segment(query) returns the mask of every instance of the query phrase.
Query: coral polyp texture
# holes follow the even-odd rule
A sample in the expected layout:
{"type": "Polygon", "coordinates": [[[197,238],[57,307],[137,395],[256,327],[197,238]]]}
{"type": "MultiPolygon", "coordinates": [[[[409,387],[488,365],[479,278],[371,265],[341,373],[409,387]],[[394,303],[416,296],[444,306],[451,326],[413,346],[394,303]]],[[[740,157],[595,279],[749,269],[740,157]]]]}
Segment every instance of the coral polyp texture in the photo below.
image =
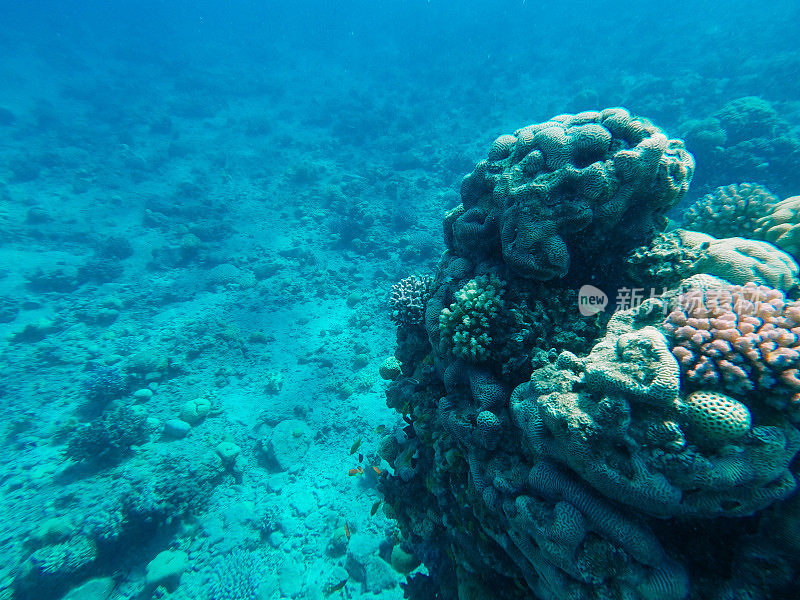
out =
{"type": "Polygon", "coordinates": [[[679,360],[686,383],[691,386],[710,387],[736,394],[753,396],[774,407],[788,412],[796,422],[800,417],[800,301],[788,301],[780,290],[753,284],[743,286],[721,283],[717,286],[704,289],[692,288],[680,295],[678,304],[665,319],[664,328],[672,335],[672,352],[679,360]]]}
{"type": "Polygon", "coordinates": [[[706,233],[715,237],[744,237],[753,238],[755,232],[759,227],[760,220],[770,213],[779,199],[763,186],[753,183],[742,183],[719,187],[696,202],[688,209],[684,217],[682,226],[687,229],[706,233]]]}
{"type": "Polygon", "coordinates": [[[503,297],[505,284],[495,275],[483,275],[471,280],[456,293],[456,299],[449,307],[442,310],[439,316],[440,340],[441,348],[445,353],[450,352],[456,357],[471,361],[482,361],[490,358],[490,351],[498,324],[498,317],[504,306],[503,297]]]}
{"type": "MultiPolygon", "coordinates": [[[[718,238],[682,229],[659,235],[665,211],[681,199],[692,176],[693,162],[680,140],[672,140],[647,121],[618,108],[558,117],[498,138],[483,161],[462,181],[462,204],[444,214],[445,251],[432,281],[419,327],[398,329],[396,357],[402,364],[387,385],[387,404],[403,414],[403,425],[383,440],[380,454],[391,466],[379,482],[387,514],[396,519],[406,547],[426,565],[431,598],[692,600],[772,599],[796,594],[789,582],[800,578],[797,526],[797,455],[800,450],[800,302],[792,299],[798,288],[798,267],[793,258],[767,242],[737,236],[718,238]],[[658,292],[642,305],[608,314],[581,316],[576,291],[589,281],[608,292],[627,283],[621,267],[626,258],[639,283],[658,292]],[[764,576],[762,558],[782,565],[781,577],[764,576]]],[[[735,204],[735,232],[753,232],[769,202],[758,190],[739,186],[724,192],[727,198],[758,197],[753,206],[735,204]]],[[[418,589],[424,581],[417,575],[405,590],[418,589]]]]}
{"type": "Polygon", "coordinates": [[[697,391],[689,395],[684,402],[684,415],[688,423],[693,427],[700,438],[713,442],[730,442],[741,438],[750,432],[752,420],[750,412],[746,405],[724,394],[713,391],[697,391]]]}
{"type": "Polygon", "coordinates": [[[389,303],[391,308],[390,317],[397,325],[418,325],[422,323],[425,307],[430,291],[432,280],[429,276],[419,276],[413,275],[403,279],[392,286],[389,303]]]}
{"type": "Polygon", "coordinates": [[[698,251],[698,258],[693,267],[694,274],[703,273],[719,277],[731,283],[742,285],[751,282],[767,285],[781,289],[790,290],[800,285],[798,277],[798,265],[792,257],[769,243],[740,237],[718,239],[704,233],[682,230],[676,230],[683,245],[698,251]]]}
{"type": "Polygon", "coordinates": [[[694,170],[694,161],[680,140],[670,139],[648,120],[632,116],[624,109],[612,108],[601,111],[557,116],[546,122],[521,128],[512,135],[503,135],[495,141],[487,156],[463,182],[461,188],[462,206],[445,222],[446,238],[457,253],[475,258],[500,255],[512,269],[523,277],[542,280],[564,277],[576,261],[601,266],[615,255],[639,245],[666,224],[664,213],[677,204],[685,195],[694,170]]]}

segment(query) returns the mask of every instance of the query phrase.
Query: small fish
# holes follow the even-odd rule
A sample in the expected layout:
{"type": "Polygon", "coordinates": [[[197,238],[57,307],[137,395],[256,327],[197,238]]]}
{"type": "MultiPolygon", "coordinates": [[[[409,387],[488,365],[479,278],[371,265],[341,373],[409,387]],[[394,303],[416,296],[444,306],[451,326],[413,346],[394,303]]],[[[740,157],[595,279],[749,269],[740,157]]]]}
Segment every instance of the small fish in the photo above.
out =
{"type": "Polygon", "coordinates": [[[354,476],[360,473],[358,468],[351,468],[350,470],[349,468],[348,475],[350,476],[354,476]]]}
{"type": "Polygon", "coordinates": [[[359,462],[363,462],[363,458],[364,458],[362,453],[359,453],[359,454],[358,458],[359,462]]]}
{"type": "Polygon", "coordinates": [[[346,521],[345,524],[344,528],[345,532],[346,538],[349,542],[351,535],[348,523],[346,521]]]}
{"type": "Polygon", "coordinates": [[[350,455],[352,455],[358,450],[362,443],[362,438],[358,438],[352,445],[350,449],[350,455]]]}
{"type": "Polygon", "coordinates": [[[348,580],[346,579],[338,583],[327,586],[324,591],[327,597],[328,596],[340,590],[344,587],[348,580]]]}
{"type": "Polygon", "coordinates": [[[379,509],[383,501],[379,500],[373,504],[370,512],[371,516],[375,515],[379,509]]]}
{"type": "Polygon", "coordinates": [[[383,472],[382,471],[379,467],[373,465],[372,468],[375,473],[380,476],[383,472]]]}
{"type": "Polygon", "coordinates": [[[379,434],[383,433],[386,429],[386,426],[383,424],[379,425],[374,429],[374,431],[375,433],[379,434]]]}

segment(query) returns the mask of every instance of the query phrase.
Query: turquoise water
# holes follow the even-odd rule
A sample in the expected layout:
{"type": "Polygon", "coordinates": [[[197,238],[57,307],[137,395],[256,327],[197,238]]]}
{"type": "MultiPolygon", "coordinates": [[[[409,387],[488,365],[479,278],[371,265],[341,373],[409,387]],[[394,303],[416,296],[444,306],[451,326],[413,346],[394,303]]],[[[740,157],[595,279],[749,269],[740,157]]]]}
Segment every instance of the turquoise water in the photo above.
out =
{"type": "Polygon", "coordinates": [[[0,518],[0,600],[369,598],[704,599],[791,599],[800,575],[800,507],[796,487],[800,390],[800,200],[784,201],[800,193],[800,11],[795,2],[557,2],[408,0],[381,2],[0,2],[0,518]]]}

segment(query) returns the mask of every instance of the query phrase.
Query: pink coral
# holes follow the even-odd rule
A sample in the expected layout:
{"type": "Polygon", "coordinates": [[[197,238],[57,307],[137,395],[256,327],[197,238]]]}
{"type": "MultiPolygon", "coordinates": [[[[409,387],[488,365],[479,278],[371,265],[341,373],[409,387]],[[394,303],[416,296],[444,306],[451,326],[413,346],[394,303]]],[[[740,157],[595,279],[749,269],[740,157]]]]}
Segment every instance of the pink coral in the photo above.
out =
{"type": "Polygon", "coordinates": [[[672,352],[680,364],[685,382],[694,387],[716,387],[733,394],[757,397],[775,408],[787,410],[800,420],[800,301],[787,300],[781,290],[750,283],[746,285],[726,285],[705,289],[693,288],[678,297],[677,304],[663,323],[664,328],[671,336],[672,352]]]}
{"type": "Polygon", "coordinates": [[[391,310],[390,317],[397,325],[420,325],[424,318],[425,306],[430,295],[430,289],[433,281],[430,276],[420,277],[413,275],[403,279],[396,284],[392,286],[391,294],[389,302],[391,310]]]}

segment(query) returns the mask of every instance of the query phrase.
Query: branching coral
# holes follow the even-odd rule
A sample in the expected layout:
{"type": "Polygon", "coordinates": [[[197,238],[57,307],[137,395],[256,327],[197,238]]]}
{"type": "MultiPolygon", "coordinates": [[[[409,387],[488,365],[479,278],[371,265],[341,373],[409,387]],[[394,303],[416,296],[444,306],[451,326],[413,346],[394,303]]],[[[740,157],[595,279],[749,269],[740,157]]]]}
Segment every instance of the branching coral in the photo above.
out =
{"type": "Polygon", "coordinates": [[[419,276],[413,275],[393,284],[389,303],[391,311],[390,316],[393,322],[401,326],[418,325],[422,324],[427,301],[430,295],[432,280],[430,276],[419,276]]]}
{"type": "Polygon", "coordinates": [[[498,317],[504,305],[505,284],[494,274],[479,276],[473,279],[457,292],[455,302],[440,312],[439,324],[441,339],[440,345],[443,352],[448,352],[461,359],[478,362],[488,360],[492,349],[494,331],[498,323],[498,317]]]}
{"type": "Polygon", "coordinates": [[[780,290],[751,284],[743,286],[722,283],[718,287],[706,289],[691,288],[678,298],[679,302],[664,322],[664,327],[671,335],[673,353],[679,361],[687,385],[730,392],[735,395],[751,393],[773,407],[786,411],[795,419],[800,418],[800,301],[788,301],[780,290]]]}

